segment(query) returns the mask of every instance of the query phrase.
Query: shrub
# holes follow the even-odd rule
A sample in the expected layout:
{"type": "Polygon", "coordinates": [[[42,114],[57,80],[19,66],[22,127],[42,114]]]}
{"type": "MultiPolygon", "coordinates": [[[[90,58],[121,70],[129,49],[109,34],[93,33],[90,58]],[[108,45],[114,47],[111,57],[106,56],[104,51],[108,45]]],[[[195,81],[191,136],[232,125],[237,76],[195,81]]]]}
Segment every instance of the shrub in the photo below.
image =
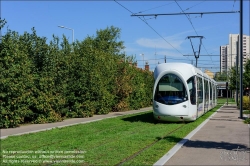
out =
{"type": "MultiPolygon", "coordinates": [[[[70,45],[65,35],[59,44],[59,38],[54,36],[52,40],[48,43],[46,38],[37,36],[35,29],[32,27],[32,33],[25,32],[22,36],[14,31],[8,31],[2,38],[0,44],[0,128],[16,127],[23,123],[47,123],[61,121],[65,118],[73,118],[90,117],[96,114],[106,114],[112,111],[126,111],[132,109],[136,109],[150,105],[151,101],[153,82],[153,77],[152,73],[130,65],[133,61],[132,59],[124,61],[124,58],[130,57],[121,52],[124,47],[122,41],[117,41],[120,34],[120,29],[113,27],[97,31],[97,36],[89,37],[82,41],[77,41],[70,45]]],[[[0,19],[0,27],[2,27],[1,23],[0,19]]]]}
{"type": "Polygon", "coordinates": [[[250,114],[250,110],[246,110],[242,113],[245,114],[250,114]]]}
{"type": "Polygon", "coordinates": [[[245,125],[246,124],[250,124],[250,118],[248,118],[244,120],[245,125]]]}
{"type": "MultiPolygon", "coordinates": [[[[250,110],[250,100],[249,96],[243,96],[243,100],[242,107],[243,110],[250,110]]],[[[238,104],[238,108],[240,104],[239,105],[240,101],[239,100],[238,104]]]]}

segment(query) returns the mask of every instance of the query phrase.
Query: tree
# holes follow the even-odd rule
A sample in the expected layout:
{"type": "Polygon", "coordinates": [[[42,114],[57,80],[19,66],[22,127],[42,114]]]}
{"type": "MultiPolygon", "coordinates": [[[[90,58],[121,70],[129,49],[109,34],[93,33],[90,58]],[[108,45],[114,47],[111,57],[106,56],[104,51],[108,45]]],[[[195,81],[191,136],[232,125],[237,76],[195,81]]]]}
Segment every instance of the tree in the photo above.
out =
{"type": "Polygon", "coordinates": [[[32,113],[29,107],[32,103],[32,99],[34,83],[34,78],[32,68],[33,70],[33,64],[26,52],[26,47],[25,43],[20,40],[20,36],[17,32],[8,30],[6,34],[2,38],[0,45],[0,106],[0,128],[7,127],[15,127],[24,122],[26,117],[29,117],[32,113]]]}
{"type": "MultiPolygon", "coordinates": [[[[237,79],[238,89],[239,91],[240,83],[240,74],[238,69],[238,75],[236,72],[236,67],[232,67],[230,70],[229,75],[230,87],[231,88],[229,89],[236,90],[236,81],[237,79]]],[[[243,89],[247,87],[250,88],[250,60],[249,60],[244,64],[243,83],[243,89]]]]}
{"type": "MultiPolygon", "coordinates": [[[[151,72],[138,69],[132,65],[134,58],[126,55],[123,51],[124,47],[123,42],[118,40],[120,36],[120,29],[113,26],[103,30],[98,30],[96,36],[88,37],[82,41],[76,41],[72,46],[68,41],[64,35],[61,43],[58,37],[53,36],[53,39],[47,45],[46,38],[37,36],[35,28],[32,28],[32,33],[25,32],[21,35],[14,31],[8,30],[6,34],[1,38],[0,47],[0,128],[11,127],[15,127],[23,123],[44,123],[60,121],[64,118],[77,117],[88,117],[94,114],[105,114],[111,111],[120,111],[147,106],[151,104],[150,99],[152,95],[153,77],[151,72]]],[[[0,20],[0,29],[6,24],[5,20],[0,20]]]]}
{"type": "Polygon", "coordinates": [[[97,35],[94,39],[95,43],[95,47],[99,49],[100,50],[104,50],[102,51],[107,52],[113,55],[115,55],[119,56],[121,52],[125,47],[124,46],[124,42],[122,41],[118,41],[118,40],[120,37],[121,29],[117,28],[113,26],[109,27],[107,27],[107,28],[103,30],[99,30],[95,33],[97,33],[97,35]]]}
{"type": "Polygon", "coordinates": [[[234,90],[236,90],[236,82],[237,80],[238,88],[237,88],[239,91],[239,84],[240,86],[239,78],[239,74],[240,73],[236,74],[236,69],[237,68],[233,67],[230,69],[229,76],[229,80],[230,84],[229,85],[229,89],[234,90]]]}
{"type": "Polygon", "coordinates": [[[215,74],[214,80],[217,81],[227,81],[227,72],[220,72],[222,73],[219,72],[215,74]]]}
{"type": "Polygon", "coordinates": [[[244,76],[243,74],[244,78],[244,86],[246,89],[246,87],[250,88],[250,59],[248,59],[244,66],[244,76]]]}

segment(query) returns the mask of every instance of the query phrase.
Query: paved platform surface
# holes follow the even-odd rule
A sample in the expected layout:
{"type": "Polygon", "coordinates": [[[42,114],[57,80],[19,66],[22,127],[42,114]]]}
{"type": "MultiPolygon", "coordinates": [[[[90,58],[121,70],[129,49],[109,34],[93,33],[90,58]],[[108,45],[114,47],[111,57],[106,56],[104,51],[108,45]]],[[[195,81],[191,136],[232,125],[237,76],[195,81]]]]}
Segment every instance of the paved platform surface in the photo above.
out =
{"type": "Polygon", "coordinates": [[[3,129],[2,128],[0,133],[1,139],[7,138],[8,136],[15,135],[19,135],[31,133],[48,130],[58,127],[58,128],[63,127],[86,123],[101,120],[107,118],[117,117],[120,116],[124,115],[131,114],[148,111],[153,110],[153,108],[151,107],[147,107],[138,110],[134,110],[122,112],[112,112],[108,114],[104,115],[94,115],[93,117],[85,118],[77,118],[67,119],[61,122],[51,123],[41,124],[37,124],[23,125],[19,127],[15,128],[3,129]]]}
{"type": "Polygon", "coordinates": [[[215,165],[250,165],[250,151],[249,147],[250,141],[249,125],[243,123],[243,120],[238,118],[240,114],[239,110],[237,109],[235,105],[224,105],[221,109],[216,112],[200,130],[193,135],[168,161],[166,161],[164,165],[215,165]]]}

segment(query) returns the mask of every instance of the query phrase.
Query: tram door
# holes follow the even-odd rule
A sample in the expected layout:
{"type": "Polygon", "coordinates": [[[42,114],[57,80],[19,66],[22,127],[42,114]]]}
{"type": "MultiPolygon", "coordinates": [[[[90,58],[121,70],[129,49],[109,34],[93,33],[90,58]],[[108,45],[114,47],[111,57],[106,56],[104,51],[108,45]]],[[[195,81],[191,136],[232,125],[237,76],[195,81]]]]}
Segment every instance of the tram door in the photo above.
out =
{"type": "Polygon", "coordinates": [[[197,108],[196,102],[197,104],[197,90],[196,86],[197,86],[196,84],[197,80],[196,82],[196,78],[197,77],[193,76],[191,77],[187,80],[187,81],[190,98],[189,110],[189,114],[194,118],[195,118],[195,113],[196,115],[197,116],[196,112],[197,108]]]}
{"type": "Polygon", "coordinates": [[[197,117],[199,117],[202,113],[203,115],[204,109],[203,94],[203,87],[202,78],[198,76],[197,77],[197,117]]]}
{"type": "Polygon", "coordinates": [[[204,83],[205,97],[205,101],[204,99],[205,103],[205,112],[207,112],[209,108],[208,109],[209,105],[209,84],[208,80],[204,79],[204,83]]]}

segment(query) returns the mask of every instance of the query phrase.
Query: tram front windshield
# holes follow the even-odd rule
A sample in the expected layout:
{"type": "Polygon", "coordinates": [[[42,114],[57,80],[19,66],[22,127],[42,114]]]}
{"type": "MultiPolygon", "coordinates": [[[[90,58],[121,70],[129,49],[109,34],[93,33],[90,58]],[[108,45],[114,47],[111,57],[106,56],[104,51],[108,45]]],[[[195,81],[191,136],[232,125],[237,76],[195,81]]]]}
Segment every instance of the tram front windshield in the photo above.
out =
{"type": "Polygon", "coordinates": [[[181,103],[188,100],[186,89],[181,79],[177,76],[173,74],[165,74],[160,80],[157,85],[155,93],[154,100],[160,103],[168,105],[173,105],[181,103]]]}

